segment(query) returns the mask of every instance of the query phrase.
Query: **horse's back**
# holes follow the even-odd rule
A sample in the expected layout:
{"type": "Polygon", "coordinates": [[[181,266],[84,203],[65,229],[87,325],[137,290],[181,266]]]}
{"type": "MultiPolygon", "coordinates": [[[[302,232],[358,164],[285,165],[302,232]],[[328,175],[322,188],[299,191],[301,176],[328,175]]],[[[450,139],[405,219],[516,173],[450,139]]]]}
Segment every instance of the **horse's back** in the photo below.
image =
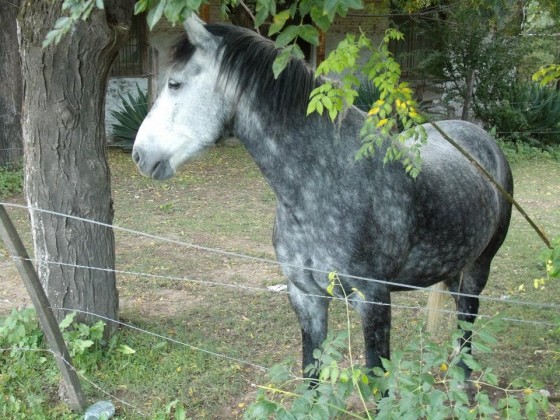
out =
{"type": "MultiPolygon", "coordinates": [[[[502,184],[508,189],[512,189],[511,172],[508,162],[500,149],[494,140],[486,131],[472,123],[466,121],[456,120],[450,120],[437,123],[439,128],[449,137],[456,142],[473,158],[502,184]]],[[[452,156],[453,159],[460,160],[466,164],[465,157],[450,143],[430,124],[425,124],[424,127],[428,135],[429,141],[423,154],[427,165],[430,165],[452,156]]]]}

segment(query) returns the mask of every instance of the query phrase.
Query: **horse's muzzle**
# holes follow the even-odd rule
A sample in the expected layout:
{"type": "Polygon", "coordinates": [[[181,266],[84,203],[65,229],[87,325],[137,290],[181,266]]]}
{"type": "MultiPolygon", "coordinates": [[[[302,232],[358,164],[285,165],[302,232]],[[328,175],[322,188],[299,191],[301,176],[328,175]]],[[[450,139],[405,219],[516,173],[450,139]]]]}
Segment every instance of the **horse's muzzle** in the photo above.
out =
{"type": "Polygon", "coordinates": [[[142,174],[157,180],[164,180],[172,177],[175,173],[168,159],[153,160],[147,154],[138,149],[134,148],[132,154],[132,158],[142,174]]]}

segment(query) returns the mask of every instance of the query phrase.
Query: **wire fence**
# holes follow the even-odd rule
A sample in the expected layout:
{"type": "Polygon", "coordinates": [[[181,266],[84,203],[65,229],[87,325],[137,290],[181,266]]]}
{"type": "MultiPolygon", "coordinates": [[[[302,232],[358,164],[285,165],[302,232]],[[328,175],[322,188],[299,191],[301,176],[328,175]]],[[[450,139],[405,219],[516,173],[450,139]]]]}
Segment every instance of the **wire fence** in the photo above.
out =
{"type": "MultiPolygon", "coordinates": [[[[127,228],[54,211],[15,203],[0,202],[4,206],[42,213],[110,228],[118,231],[204,252],[270,265],[281,266],[328,275],[331,271],[318,269],[311,267],[284,264],[272,259],[252,256],[210,247],[203,246],[127,228]]],[[[27,259],[37,264],[56,265],[78,269],[111,272],[116,275],[140,277],[157,280],[165,280],[195,283],[205,286],[216,286],[261,293],[280,293],[288,295],[290,290],[277,290],[273,291],[266,287],[261,287],[185,277],[164,275],[76,264],[62,261],[43,260],[39,261],[33,258],[27,259]]],[[[52,309],[77,313],[98,318],[104,321],[116,324],[142,334],[158,338],[180,346],[215,357],[245,365],[262,372],[267,372],[269,368],[253,362],[218,352],[209,350],[162,334],[147,330],[132,324],[87,311],[54,306],[52,309]]],[[[539,303],[521,300],[499,298],[490,296],[478,296],[445,290],[438,290],[438,292],[456,297],[462,296],[478,298],[485,301],[498,302],[510,305],[519,305],[557,311],[560,305],[552,302],[539,303]]],[[[427,311],[426,306],[414,305],[406,305],[373,301],[369,301],[362,298],[356,299],[337,296],[310,294],[308,296],[333,300],[349,301],[358,300],[362,303],[387,306],[399,309],[421,311],[427,311]]],[[[370,282],[424,292],[430,292],[432,288],[424,288],[412,285],[406,285],[395,282],[357,276],[338,272],[339,276],[370,282]]],[[[143,415],[142,410],[107,391],[80,372],[76,372],[81,378],[103,394],[143,415]]],[[[553,327],[557,324],[542,320],[524,319],[503,317],[504,321],[547,327],[553,327]]],[[[0,350],[37,351],[44,351],[52,353],[54,357],[62,357],[49,350],[43,350],[20,348],[0,349],[0,350]]],[[[437,311],[450,315],[470,315],[455,310],[445,309],[440,309],[437,311]]],[[[479,318],[492,318],[491,316],[480,314],[479,318]]],[[[1,267],[5,267],[10,263],[2,263],[1,267]]]]}
{"type": "MultiPolygon", "coordinates": [[[[15,203],[0,202],[3,206],[29,210],[64,218],[80,221],[147,238],[188,248],[240,259],[278,266],[328,275],[332,273],[332,270],[324,270],[311,267],[279,262],[270,258],[257,257],[216,248],[194,244],[162,236],[118,226],[81,217],[58,212],[15,203]]],[[[533,306],[545,308],[560,309],[560,304],[550,303],[538,303],[527,301],[513,300],[480,295],[476,295],[446,290],[438,290],[439,293],[452,296],[461,297],[476,297],[482,300],[514,304],[533,306]]],[[[423,287],[385,280],[353,275],[349,273],[344,273],[336,272],[341,277],[390,286],[394,286],[403,289],[422,291],[430,291],[433,289],[423,287]]],[[[111,268],[105,268],[85,266],[75,266],[79,268],[120,272],[111,268]]],[[[33,261],[37,263],[46,263],[72,265],[64,262],[44,261],[33,261]]],[[[148,276],[148,274],[142,273],[137,273],[137,275],[148,276]]],[[[178,278],[172,277],[176,280],[185,278],[178,278]]]]}

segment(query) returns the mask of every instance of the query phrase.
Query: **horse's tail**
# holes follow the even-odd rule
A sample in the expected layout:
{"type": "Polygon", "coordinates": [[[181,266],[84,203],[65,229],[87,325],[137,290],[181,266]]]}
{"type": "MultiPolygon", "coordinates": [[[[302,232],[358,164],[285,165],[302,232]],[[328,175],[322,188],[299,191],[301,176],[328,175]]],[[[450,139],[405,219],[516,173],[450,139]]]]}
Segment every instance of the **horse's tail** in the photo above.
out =
{"type": "Polygon", "coordinates": [[[444,301],[444,297],[445,293],[441,293],[447,289],[447,287],[442,281],[433,286],[428,298],[427,309],[428,313],[427,324],[427,330],[429,334],[433,337],[440,331],[444,313],[442,310],[444,301]]]}

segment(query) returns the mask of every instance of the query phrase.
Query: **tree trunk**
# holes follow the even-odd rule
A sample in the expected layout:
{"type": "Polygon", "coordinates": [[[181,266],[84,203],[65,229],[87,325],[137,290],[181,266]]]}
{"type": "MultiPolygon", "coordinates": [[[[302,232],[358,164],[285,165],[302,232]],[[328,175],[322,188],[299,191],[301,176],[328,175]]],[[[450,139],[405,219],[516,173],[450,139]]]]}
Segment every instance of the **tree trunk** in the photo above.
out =
{"type": "MultiPolygon", "coordinates": [[[[20,48],[24,83],[23,134],[25,152],[25,172],[26,198],[30,206],[108,224],[113,222],[113,210],[104,125],[104,109],[106,84],[110,67],[130,27],[134,0],[115,0],[105,3],[106,10],[95,10],[87,22],[80,21],[58,44],[42,49],[42,43],[47,33],[61,15],[62,0],[36,0],[23,3],[18,21],[20,48]]],[[[30,210],[36,263],[39,276],[58,319],[62,318],[69,312],[60,308],[75,309],[100,315],[112,319],[118,320],[118,297],[114,272],[81,267],[91,267],[113,270],[115,261],[113,232],[110,228],[66,217],[30,210]]],[[[90,323],[100,318],[78,314],[79,321],[90,323]]],[[[107,322],[106,334],[111,334],[117,327],[116,323],[107,322]]]]}
{"type": "Polygon", "coordinates": [[[23,154],[21,123],[22,85],[17,33],[16,19],[19,9],[20,0],[0,0],[0,28],[4,28],[0,32],[0,73],[2,81],[0,85],[0,167],[18,163],[23,154]]]}
{"type": "Polygon", "coordinates": [[[465,95],[462,112],[461,119],[467,121],[469,118],[469,113],[471,106],[472,99],[474,87],[474,70],[469,70],[467,74],[466,83],[465,95]]]}

